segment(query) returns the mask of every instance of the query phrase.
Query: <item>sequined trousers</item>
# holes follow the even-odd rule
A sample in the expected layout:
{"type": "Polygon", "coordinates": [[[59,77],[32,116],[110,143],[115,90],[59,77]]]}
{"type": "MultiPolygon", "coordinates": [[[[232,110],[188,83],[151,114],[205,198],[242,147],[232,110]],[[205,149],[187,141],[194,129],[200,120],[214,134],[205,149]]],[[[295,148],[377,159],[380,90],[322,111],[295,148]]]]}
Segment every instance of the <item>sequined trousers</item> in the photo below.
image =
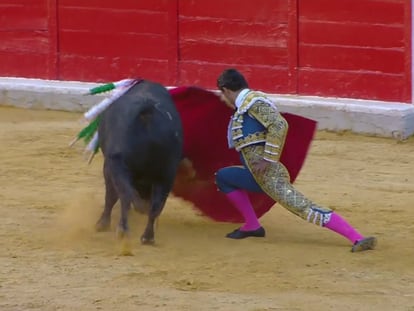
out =
{"type": "MultiPolygon", "coordinates": [[[[271,162],[263,172],[259,173],[255,172],[253,168],[255,163],[263,159],[264,152],[264,148],[263,144],[257,144],[244,147],[240,150],[246,165],[264,192],[289,211],[309,222],[322,226],[329,222],[332,213],[331,209],[317,205],[293,187],[290,181],[289,173],[285,166],[280,162],[271,162]]],[[[287,122],[285,127],[283,123],[278,125],[279,132],[281,135],[279,144],[281,150],[283,147],[287,131],[287,122]]]]}

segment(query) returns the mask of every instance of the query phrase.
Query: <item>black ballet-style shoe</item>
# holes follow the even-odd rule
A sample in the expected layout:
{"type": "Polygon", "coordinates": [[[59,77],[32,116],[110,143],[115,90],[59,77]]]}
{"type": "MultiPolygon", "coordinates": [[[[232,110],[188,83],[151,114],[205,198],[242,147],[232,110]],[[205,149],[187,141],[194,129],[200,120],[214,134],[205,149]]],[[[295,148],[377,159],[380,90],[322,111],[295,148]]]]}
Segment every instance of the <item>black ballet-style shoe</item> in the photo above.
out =
{"type": "Polygon", "coordinates": [[[377,243],[377,239],[374,237],[368,237],[355,242],[351,249],[351,252],[358,252],[367,250],[371,250],[375,249],[377,243]]]}
{"type": "Polygon", "coordinates": [[[243,239],[249,237],[265,237],[265,229],[262,227],[257,228],[259,229],[248,231],[243,231],[239,228],[230,233],[229,232],[226,236],[227,238],[236,239],[243,239]]]}

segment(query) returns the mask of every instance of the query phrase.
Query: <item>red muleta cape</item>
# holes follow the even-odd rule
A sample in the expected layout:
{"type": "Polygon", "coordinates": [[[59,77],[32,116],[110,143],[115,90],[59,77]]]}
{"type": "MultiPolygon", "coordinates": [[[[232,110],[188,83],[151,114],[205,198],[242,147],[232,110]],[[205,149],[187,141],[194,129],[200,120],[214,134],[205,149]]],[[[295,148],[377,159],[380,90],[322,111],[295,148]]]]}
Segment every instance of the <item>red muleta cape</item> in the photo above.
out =
{"type": "MultiPolygon", "coordinates": [[[[229,149],[227,143],[227,128],[232,112],[220,99],[217,95],[210,91],[196,87],[178,87],[169,90],[173,98],[182,119],[184,134],[184,156],[191,161],[196,172],[195,178],[187,181],[177,181],[173,190],[173,194],[193,203],[195,208],[199,210],[202,214],[216,221],[225,222],[244,222],[239,212],[228,201],[225,195],[218,190],[215,184],[215,172],[220,168],[233,165],[240,165],[238,152],[233,149],[229,149]]],[[[292,184],[303,165],[312,140],[316,130],[317,123],[313,120],[289,113],[282,113],[289,125],[289,129],[283,152],[280,159],[289,171],[292,184]]],[[[258,217],[262,216],[276,203],[264,193],[249,193],[250,198],[258,217]]]]}

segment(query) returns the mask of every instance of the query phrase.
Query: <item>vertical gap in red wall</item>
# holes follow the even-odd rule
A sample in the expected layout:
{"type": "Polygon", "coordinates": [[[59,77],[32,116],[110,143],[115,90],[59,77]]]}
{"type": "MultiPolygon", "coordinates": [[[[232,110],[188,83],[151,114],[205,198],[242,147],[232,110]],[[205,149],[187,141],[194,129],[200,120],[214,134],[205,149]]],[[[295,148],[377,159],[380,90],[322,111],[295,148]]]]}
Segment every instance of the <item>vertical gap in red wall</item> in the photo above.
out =
{"type": "Polygon", "coordinates": [[[59,13],[60,5],[59,1],[61,0],[55,0],[56,4],[56,43],[57,41],[56,48],[56,79],[60,80],[61,79],[60,64],[60,28],[59,13]]]}
{"type": "Polygon", "coordinates": [[[169,0],[168,3],[168,18],[169,22],[168,43],[168,67],[169,85],[177,85],[178,81],[178,56],[179,58],[178,51],[178,10],[179,0],[169,0]]]}
{"type": "Polygon", "coordinates": [[[402,101],[407,102],[414,102],[413,94],[412,79],[413,79],[412,74],[413,74],[412,63],[413,58],[412,53],[412,7],[411,0],[406,0],[404,9],[405,13],[404,22],[405,33],[404,38],[404,48],[405,52],[404,67],[404,88],[402,96],[402,101]]]}
{"type": "Polygon", "coordinates": [[[298,20],[299,16],[298,11],[298,0],[289,0],[288,9],[288,80],[288,89],[291,94],[298,94],[298,39],[298,25],[299,21],[298,20]]]}
{"type": "Polygon", "coordinates": [[[414,87],[413,83],[414,67],[414,34],[413,30],[414,18],[414,11],[413,0],[406,0],[405,15],[405,51],[406,49],[405,58],[405,83],[406,89],[405,96],[405,100],[410,102],[414,104],[414,87]]]}
{"type": "Polygon", "coordinates": [[[47,79],[58,79],[58,46],[57,13],[57,0],[46,0],[47,9],[48,15],[48,23],[49,45],[49,52],[47,64],[47,79]]]}

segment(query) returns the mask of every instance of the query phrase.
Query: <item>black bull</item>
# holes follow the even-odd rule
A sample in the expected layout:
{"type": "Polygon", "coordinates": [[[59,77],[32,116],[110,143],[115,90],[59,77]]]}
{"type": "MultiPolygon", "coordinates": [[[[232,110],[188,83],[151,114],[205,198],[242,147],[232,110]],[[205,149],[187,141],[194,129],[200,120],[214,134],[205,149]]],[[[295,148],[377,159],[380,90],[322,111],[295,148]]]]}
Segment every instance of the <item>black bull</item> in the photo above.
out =
{"type": "Polygon", "coordinates": [[[120,237],[128,237],[128,213],[132,202],[136,209],[148,213],[148,219],[146,227],[141,237],[141,243],[154,243],[154,223],[157,217],[161,214],[168,196],[172,189],[179,164],[182,158],[183,137],[182,124],[174,103],[168,91],[160,84],[145,80],[135,85],[119,98],[103,113],[98,130],[99,136],[99,142],[104,158],[103,170],[106,190],[104,210],[96,225],[97,231],[104,231],[110,228],[112,208],[119,199],[121,206],[121,213],[117,231],[120,237]],[[149,209],[143,208],[149,204],[149,209]]]}

